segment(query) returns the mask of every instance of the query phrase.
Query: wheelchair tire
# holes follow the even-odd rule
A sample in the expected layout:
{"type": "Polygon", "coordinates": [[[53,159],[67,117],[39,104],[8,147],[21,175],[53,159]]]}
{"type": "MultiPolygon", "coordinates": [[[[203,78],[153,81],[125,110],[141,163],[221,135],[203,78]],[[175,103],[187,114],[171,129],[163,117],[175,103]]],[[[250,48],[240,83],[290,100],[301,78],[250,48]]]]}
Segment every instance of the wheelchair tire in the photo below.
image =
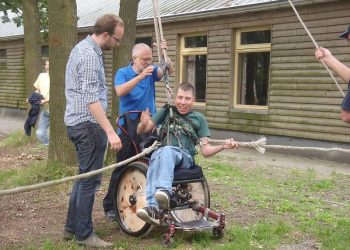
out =
{"type": "Polygon", "coordinates": [[[136,161],[131,163],[123,168],[118,176],[116,183],[115,192],[115,205],[116,219],[122,231],[129,235],[134,236],[142,236],[147,234],[152,229],[151,225],[145,222],[136,216],[137,210],[146,206],[145,190],[146,186],[146,178],[147,166],[145,163],[136,161]]]}
{"type": "MultiPolygon", "coordinates": [[[[190,188],[190,192],[192,195],[192,197],[190,201],[197,201],[199,205],[208,208],[210,208],[210,193],[209,189],[208,184],[204,176],[203,177],[202,181],[198,182],[190,182],[188,188],[190,188]]],[[[195,211],[191,208],[187,208],[187,209],[176,210],[172,210],[171,213],[175,221],[180,223],[183,222],[187,222],[201,219],[204,216],[200,213],[195,211]]]]}

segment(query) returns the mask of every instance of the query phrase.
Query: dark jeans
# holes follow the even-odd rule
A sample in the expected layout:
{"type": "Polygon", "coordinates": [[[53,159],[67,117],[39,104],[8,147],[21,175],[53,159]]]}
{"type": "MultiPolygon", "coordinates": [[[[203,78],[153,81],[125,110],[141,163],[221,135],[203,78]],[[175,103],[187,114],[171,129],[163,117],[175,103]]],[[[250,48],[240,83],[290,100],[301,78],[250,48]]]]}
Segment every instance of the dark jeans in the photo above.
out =
{"type": "MultiPolygon", "coordinates": [[[[92,177],[76,181],[71,192],[67,217],[65,228],[66,230],[75,234],[77,240],[84,240],[90,236],[93,232],[92,213],[96,190],[98,189],[101,183],[101,175],[97,175],[92,177]]],[[[90,122],[86,122],[73,126],[67,127],[69,138],[75,145],[79,163],[79,174],[85,173],[102,168],[103,167],[104,155],[107,143],[107,138],[105,133],[101,127],[98,124],[90,122]]]]}

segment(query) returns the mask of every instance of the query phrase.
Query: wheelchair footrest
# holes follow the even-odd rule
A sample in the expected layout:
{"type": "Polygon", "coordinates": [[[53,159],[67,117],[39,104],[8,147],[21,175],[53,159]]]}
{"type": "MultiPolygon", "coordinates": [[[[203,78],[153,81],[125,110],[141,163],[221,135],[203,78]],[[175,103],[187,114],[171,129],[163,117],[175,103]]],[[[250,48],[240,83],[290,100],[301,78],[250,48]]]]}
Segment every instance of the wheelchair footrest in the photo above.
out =
{"type": "Polygon", "coordinates": [[[199,231],[211,229],[215,227],[217,227],[221,224],[217,221],[215,221],[211,222],[206,220],[202,218],[203,219],[191,221],[185,222],[176,222],[175,224],[176,228],[183,229],[181,230],[188,231],[199,231]]]}

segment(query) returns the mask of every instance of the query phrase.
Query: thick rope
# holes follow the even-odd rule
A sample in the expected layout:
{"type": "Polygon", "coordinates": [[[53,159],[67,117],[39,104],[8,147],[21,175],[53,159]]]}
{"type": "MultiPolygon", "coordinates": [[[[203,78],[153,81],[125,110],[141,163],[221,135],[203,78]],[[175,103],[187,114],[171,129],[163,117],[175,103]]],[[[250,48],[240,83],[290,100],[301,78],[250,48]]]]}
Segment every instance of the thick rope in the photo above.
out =
{"type": "MultiPolygon", "coordinates": [[[[300,150],[309,150],[325,152],[335,151],[345,153],[350,153],[350,149],[336,148],[331,148],[311,147],[290,146],[280,145],[266,145],[266,137],[262,137],[256,141],[248,142],[237,142],[237,143],[240,147],[253,148],[259,152],[263,154],[265,153],[265,149],[279,149],[300,150]]],[[[226,140],[207,139],[209,143],[218,144],[225,144],[226,140]]]]}
{"type": "MultiPolygon", "coordinates": [[[[56,180],[46,182],[27,186],[24,186],[6,190],[0,190],[0,197],[3,196],[8,195],[40,189],[55,185],[61,184],[67,182],[75,180],[79,180],[84,178],[88,178],[102,173],[109,170],[113,170],[118,167],[129,163],[150,153],[159,147],[158,141],[155,141],[152,145],[144,150],[140,153],[128,159],[118,163],[87,173],[56,180]]],[[[274,145],[266,145],[266,137],[262,137],[256,141],[246,142],[236,142],[240,147],[253,148],[262,154],[264,154],[266,149],[278,149],[301,150],[311,150],[315,151],[326,152],[335,151],[345,153],[350,153],[350,149],[336,148],[305,147],[294,146],[274,145]]],[[[208,139],[208,143],[217,144],[225,144],[227,140],[208,139]]]]}
{"type": "Polygon", "coordinates": [[[133,161],[150,153],[154,150],[158,148],[159,144],[156,140],[152,145],[144,150],[140,153],[128,159],[118,163],[93,171],[86,173],[68,177],[62,179],[45,182],[32,185],[19,187],[11,189],[5,190],[0,190],[0,197],[2,196],[9,195],[17,193],[26,192],[39,189],[45,188],[51,186],[60,184],[71,181],[78,180],[91,177],[102,173],[109,170],[113,170],[120,166],[125,165],[133,161]]]}
{"type": "MultiPolygon", "coordinates": [[[[288,1],[296,15],[299,21],[307,33],[317,49],[319,48],[319,46],[310,32],[301,18],[298,12],[294,6],[291,0],[288,0],[288,1]]],[[[344,98],[345,96],[345,95],[340,85],[327,65],[322,61],[321,62],[328,72],[336,85],[341,93],[344,98]]]]}

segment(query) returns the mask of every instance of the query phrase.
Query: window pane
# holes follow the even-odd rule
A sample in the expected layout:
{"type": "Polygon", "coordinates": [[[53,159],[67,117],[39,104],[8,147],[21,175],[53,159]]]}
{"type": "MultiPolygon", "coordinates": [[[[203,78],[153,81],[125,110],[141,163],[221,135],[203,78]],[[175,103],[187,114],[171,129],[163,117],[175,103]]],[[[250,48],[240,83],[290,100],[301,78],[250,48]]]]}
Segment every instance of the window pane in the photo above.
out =
{"type": "Polygon", "coordinates": [[[185,48],[192,48],[203,47],[207,47],[207,36],[195,36],[193,37],[185,37],[185,48]]]}
{"type": "Polygon", "coordinates": [[[271,31],[269,30],[264,30],[262,31],[243,32],[241,32],[241,45],[248,44],[255,44],[266,43],[270,43],[271,41],[271,31]]]}
{"type": "Polygon", "coordinates": [[[135,39],[135,44],[142,43],[146,44],[147,45],[152,48],[152,37],[139,37],[135,39]]]}
{"type": "Polygon", "coordinates": [[[6,59],[7,57],[6,49],[0,49],[0,59],[6,59]]]}
{"type": "Polygon", "coordinates": [[[268,90],[269,76],[270,52],[256,52],[254,53],[245,53],[239,54],[239,99],[238,97],[239,104],[248,105],[257,105],[266,106],[268,103],[267,96],[268,90]]]}
{"type": "Polygon", "coordinates": [[[205,55],[191,55],[189,56],[184,56],[185,68],[185,76],[184,81],[188,82],[189,83],[194,84],[196,96],[196,101],[199,102],[205,102],[206,94],[206,76],[207,60],[207,56],[205,55]]]}
{"type": "Polygon", "coordinates": [[[49,57],[49,46],[45,45],[46,46],[41,46],[41,56],[44,57],[49,57]]]}

